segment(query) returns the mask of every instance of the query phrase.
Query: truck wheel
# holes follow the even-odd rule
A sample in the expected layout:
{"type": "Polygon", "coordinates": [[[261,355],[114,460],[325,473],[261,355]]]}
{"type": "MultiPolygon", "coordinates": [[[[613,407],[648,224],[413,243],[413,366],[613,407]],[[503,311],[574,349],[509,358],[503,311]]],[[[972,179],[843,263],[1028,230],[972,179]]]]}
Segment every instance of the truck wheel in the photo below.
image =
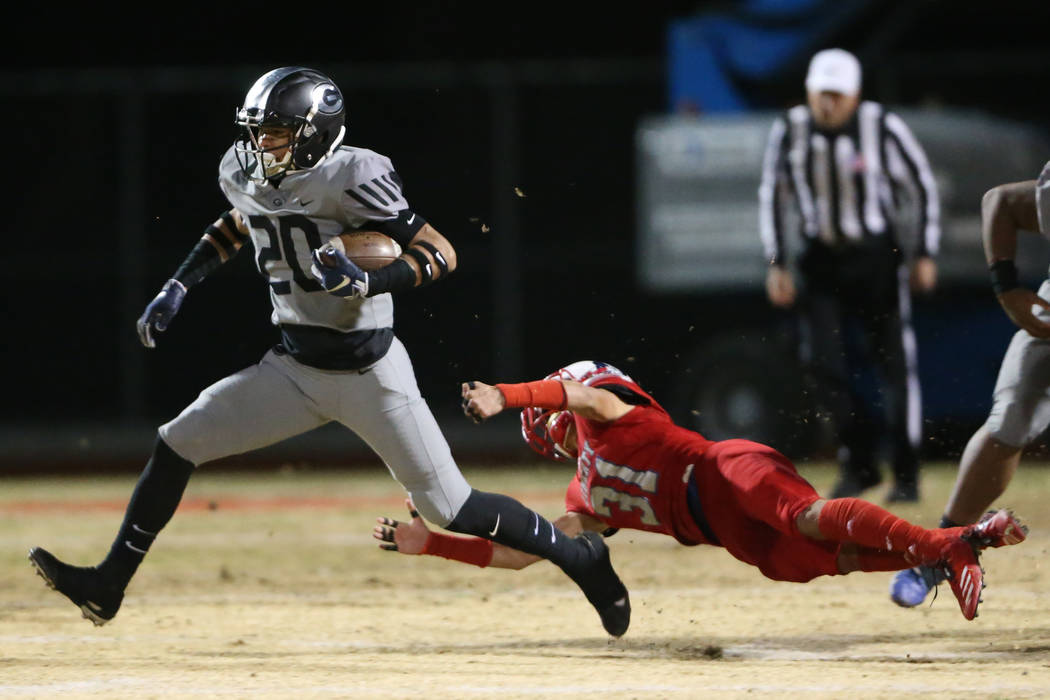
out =
{"type": "Polygon", "coordinates": [[[677,375],[679,383],[675,408],[677,422],[713,440],[736,438],[748,439],[768,445],[789,456],[804,456],[816,445],[817,427],[808,414],[795,350],[785,341],[748,333],[719,337],[690,353],[677,375]]]}

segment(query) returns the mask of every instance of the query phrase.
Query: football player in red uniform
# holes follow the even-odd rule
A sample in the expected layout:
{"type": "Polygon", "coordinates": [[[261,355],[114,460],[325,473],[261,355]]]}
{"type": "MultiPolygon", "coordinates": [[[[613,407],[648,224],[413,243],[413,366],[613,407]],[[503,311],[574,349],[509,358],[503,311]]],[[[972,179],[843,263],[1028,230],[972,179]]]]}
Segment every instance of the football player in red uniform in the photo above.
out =
{"type": "MultiPolygon", "coordinates": [[[[965,618],[974,619],[984,585],[979,550],[1023,542],[1027,531],[1008,510],[1000,510],[967,527],[927,529],[911,524],[874,504],[857,498],[822,499],[785,456],[765,445],[741,439],[713,441],[673,423],[668,413],[628,375],[603,362],[581,361],[556,371],[543,380],[525,383],[488,385],[476,380],[462,385],[463,411],[478,423],[509,408],[522,408],[522,433],[531,448],[549,458],[576,461],[577,471],[566,493],[566,513],[553,523],[570,536],[588,530],[607,534],[623,527],[667,534],[686,545],[706,544],[724,547],[733,557],[757,567],[769,579],[804,583],[818,576],[863,571],[888,571],[906,569],[921,562],[944,569],[965,618]]],[[[410,523],[381,517],[373,533],[383,548],[408,554],[430,554],[481,566],[519,569],[540,559],[487,540],[431,532],[413,510],[410,523]]]]}

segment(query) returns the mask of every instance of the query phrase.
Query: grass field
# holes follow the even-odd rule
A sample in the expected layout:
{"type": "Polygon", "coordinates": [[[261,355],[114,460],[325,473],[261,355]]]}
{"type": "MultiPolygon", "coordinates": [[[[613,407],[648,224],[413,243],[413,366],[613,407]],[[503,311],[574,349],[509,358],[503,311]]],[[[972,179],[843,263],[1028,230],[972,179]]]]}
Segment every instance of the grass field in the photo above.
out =
{"type": "MultiPolygon", "coordinates": [[[[631,591],[634,613],[631,629],[621,640],[609,640],[582,594],[553,566],[544,562],[521,572],[484,570],[430,557],[411,557],[381,552],[369,535],[376,515],[403,515],[400,489],[381,467],[349,472],[282,470],[258,474],[201,472],[193,478],[181,508],[132,582],[120,614],[107,626],[95,629],[66,599],[46,588],[25,559],[29,546],[40,545],[74,563],[95,564],[108,548],[135,480],[135,476],[8,478],[0,495],[0,553],[4,574],[0,594],[0,697],[505,698],[590,697],[619,698],[782,697],[1050,697],[1050,570],[1046,564],[1050,518],[1050,469],[1043,463],[1024,463],[1005,500],[1033,528],[1028,541],[1016,547],[985,552],[988,588],[978,620],[966,622],[946,585],[933,603],[910,611],[893,606],[886,596],[890,575],[875,573],[823,578],[806,585],[770,582],[717,547],[681,547],[670,538],[624,531],[609,540],[614,563],[631,591]]],[[[557,516],[569,474],[563,466],[538,464],[530,468],[463,467],[474,486],[511,493],[548,516],[557,516]]],[[[926,466],[923,503],[893,510],[919,524],[936,524],[954,476],[953,464],[926,466]]],[[[800,470],[823,492],[834,476],[826,465],[806,465],[800,470]]],[[[881,503],[880,490],[867,496],[881,503]]]]}

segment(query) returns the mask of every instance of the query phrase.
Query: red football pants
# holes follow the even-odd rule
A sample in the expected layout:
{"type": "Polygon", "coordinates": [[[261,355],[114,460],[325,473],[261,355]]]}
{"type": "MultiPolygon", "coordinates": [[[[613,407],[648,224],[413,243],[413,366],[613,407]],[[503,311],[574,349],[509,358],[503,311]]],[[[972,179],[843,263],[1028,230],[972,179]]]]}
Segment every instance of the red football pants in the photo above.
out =
{"type": "Polygon", "coordinates": [[[782,581],[805,582],[819,576],[838,574],[839,542],[813,540],[798,532],[796,521],[800,513],[820,498],[813,486],[799,475],[795,467],[786,457],[770,447],[746,440],[726,440],[711,445],[694,471],[702,508],[709,524],[725,549],[738,560],[754,565],[768,578],[782,581]]]}

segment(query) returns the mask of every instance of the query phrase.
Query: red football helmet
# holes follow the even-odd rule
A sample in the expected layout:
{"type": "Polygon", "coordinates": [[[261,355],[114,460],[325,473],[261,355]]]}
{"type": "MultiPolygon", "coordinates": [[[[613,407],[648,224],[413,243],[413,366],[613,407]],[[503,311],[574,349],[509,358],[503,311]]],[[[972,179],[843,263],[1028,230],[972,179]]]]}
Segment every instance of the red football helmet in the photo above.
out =
{"type": "MultiPolygon", "coordinates": [[[[574,461],[578,457],[576,450],[568,450],[564,445],[564,440],[569,428],[575,424],[575,416],[571,411],[525,407],[521,414],[522,435],[529,447],[542,456],[559,461],[574,461]]],[[[601,379],[612,377],[631,382],[631,378],[615,367],[604,362],[586,361],[578,361],[547,375],[545,380],[569,380],[589,385],[601,379]]]]}

